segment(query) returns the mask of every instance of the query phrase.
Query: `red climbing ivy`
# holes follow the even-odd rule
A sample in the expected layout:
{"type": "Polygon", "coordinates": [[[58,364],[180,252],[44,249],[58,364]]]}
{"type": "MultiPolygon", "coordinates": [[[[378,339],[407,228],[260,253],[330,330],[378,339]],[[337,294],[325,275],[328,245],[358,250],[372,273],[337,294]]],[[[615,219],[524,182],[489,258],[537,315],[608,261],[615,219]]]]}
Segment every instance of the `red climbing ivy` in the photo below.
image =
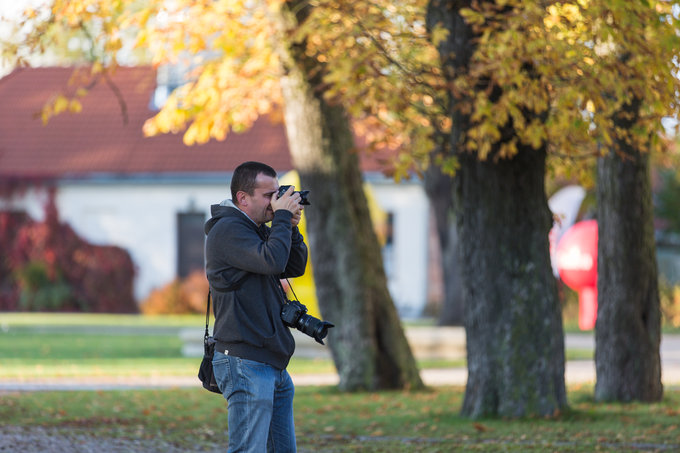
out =
{"type": "Polygon", "coordinates": [[[45,220],[40,222],[33,221],[24,213],[8,211],[0,212],[0,247],[3,251],[0,260],[0,310],[45,311],[71,311],[133,313],[139,311],[133,295],[134,265],[128,252],[120,247],[92,245],[83,239],[66,223],[60,222],[55,201],[55,189],[48,189],[49,195],[45,208],[45,220]]]}

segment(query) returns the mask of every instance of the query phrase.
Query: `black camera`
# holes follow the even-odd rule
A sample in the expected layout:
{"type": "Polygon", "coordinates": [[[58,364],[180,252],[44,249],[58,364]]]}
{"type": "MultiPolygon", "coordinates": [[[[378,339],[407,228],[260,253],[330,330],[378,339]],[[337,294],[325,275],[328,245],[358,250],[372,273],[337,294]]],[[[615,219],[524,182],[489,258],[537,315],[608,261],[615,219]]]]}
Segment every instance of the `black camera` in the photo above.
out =
{"type": "MultiPolygon", "coordinates": [[[[292,192],[295,193],[299,193],[301,198],[300,204],[303,205],[308,205],[312,204],[308,201],[307,197],[309,193],[309,190],[304,190],[302,191],[292,192]]],[[[278,196],[279,198],[284,195],[287,190],[292,186],[289,185],[284,185],[279,187],[278,192],[278,196]]]]}
{"type": "Polygon", "coordinates": [[[334,324],[320,320],[310,315],[307,315],[307,307],[296,300],[290,301],[289,299],[283,306],[281,312],[281,318],[286,326],[293,327],[316,340],[320,344],[324,344],[323,340],[327,335],[328,329],[334,327],[334,324]]]}

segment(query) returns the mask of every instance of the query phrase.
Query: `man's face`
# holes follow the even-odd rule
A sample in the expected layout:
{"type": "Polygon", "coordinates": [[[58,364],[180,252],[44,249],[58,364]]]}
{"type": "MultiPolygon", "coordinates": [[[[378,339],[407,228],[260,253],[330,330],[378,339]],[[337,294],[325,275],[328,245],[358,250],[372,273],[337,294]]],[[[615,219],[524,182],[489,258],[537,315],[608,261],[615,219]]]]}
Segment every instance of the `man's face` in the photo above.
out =
{"type": "Polygon", "coordinates": [[[244,205],[240,207],[253,221],[259,225],[271,221],[275,215],[270,204],[272,196],[279,189],[278,179],[259,173],[256,179],[256,186],[252,195],[245,194],[244,199],[244,205]]]}

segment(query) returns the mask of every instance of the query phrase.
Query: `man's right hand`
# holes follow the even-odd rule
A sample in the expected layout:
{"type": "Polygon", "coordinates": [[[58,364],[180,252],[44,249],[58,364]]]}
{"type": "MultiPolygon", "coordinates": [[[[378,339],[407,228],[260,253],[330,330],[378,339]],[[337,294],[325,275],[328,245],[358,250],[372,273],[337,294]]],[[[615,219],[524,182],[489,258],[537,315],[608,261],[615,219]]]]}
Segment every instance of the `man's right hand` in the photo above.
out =
{"type": "Polygon", "coordinates": [[[276,211],[280,209],[284,209],[289,211],[295,214],[302,209],[300,204],[301,198],[299,193],[294,193],[295,189],[292,185],[279,199],[278,195],[278,191],[272,195],[271,206],[273,211],[276,211]]]}

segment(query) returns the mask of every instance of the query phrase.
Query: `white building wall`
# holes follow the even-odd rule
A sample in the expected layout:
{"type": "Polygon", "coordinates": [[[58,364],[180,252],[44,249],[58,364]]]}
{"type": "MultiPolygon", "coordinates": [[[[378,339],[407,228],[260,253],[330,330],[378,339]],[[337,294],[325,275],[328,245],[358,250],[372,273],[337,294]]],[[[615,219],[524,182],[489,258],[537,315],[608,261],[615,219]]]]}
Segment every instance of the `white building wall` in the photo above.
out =
{"type": "MultiPolygon", "coordinates": [[[[56,200],[61,220],[69,223],[76,232],[91,243],[102,245],[115,245],[126,249],[131,255],[136,267],[134,294],[138,301],[145,299],[152,290],[168,283],[176,277],[177,261],[177,214],[181,212],[203,212],[207,220],[210,216],[210,206],[230,197],[228,182],[207,183],[197,179],[189,182],[120,181],[116,180],[62,182],[59,187],[56,200]]],[[[426,301],[427,265],[428,201],[420,184],[410,183],[396,185],[390,180],[379,178],[370,182],[377,200],[384,210],[393,214],[394,224],[394,243],[388,285],[400,314],[406,318],[420,315],[426,301]]],[[[13,204],[26,210],[33,219],[41,220],[44,216],[44,205],[47,197],[44,191],[31,191],[13,204]]]]}
{"type": "Polygon", "coordinates": [[[381,208],[393,215],[393,237],[394,245],[392,263],[386,263],[389,290],[402,317],[410,318],[420,316],[425,305],[427,296],[428,266],[429,202],[421,184],[416,182],[404,182],[396,185],[392,180],[371,181],[371,186],[381,208]]]}
{"type": "Polygon", "coordinates": [[[135,296],[140,302],[154,289],[164,285],[176,278],[177,260],[177,214],[181,212],[203,212],[207,220],[210,210],[210,205],[230,197],[225,184],[206,185],[148,184],[132,184],[117,186],[107,184],[88,185],[80,183],[76,185],[63,185],[58,192],[57,203],[61,218],[69,223],[79,235],[96,244],[103,245],[117,245],[128,250],[136,267],[135,296]]]}

